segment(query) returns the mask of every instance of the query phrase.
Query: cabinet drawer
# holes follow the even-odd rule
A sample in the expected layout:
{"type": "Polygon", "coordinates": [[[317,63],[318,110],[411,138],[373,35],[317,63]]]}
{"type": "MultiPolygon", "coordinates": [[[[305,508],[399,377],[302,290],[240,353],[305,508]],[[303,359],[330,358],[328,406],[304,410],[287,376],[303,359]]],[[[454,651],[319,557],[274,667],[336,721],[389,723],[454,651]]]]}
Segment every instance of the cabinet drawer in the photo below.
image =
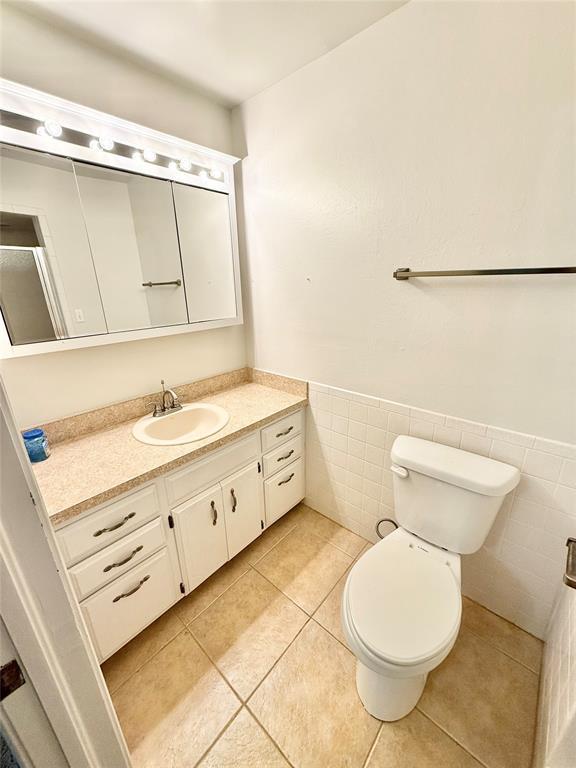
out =
{"type": "Polygon", "coordinates": [[[124,536],[160,514],[160,505],[155,485],[151,485],[131,494],[56,532],[61,551],[67,565],[73,564],[124,536]]]}
{"type": "Polygon", "coordinates": [[[304,463],[302,457],[265,481],[265,501],[267,526],[274,522],[304,498],[305,492],[305,482],[304,463]]]}
{"type": "Polygon", "coordinates": [[[267,478],[276,472],[281,470],[286,466],[300,457],[303,453],[304,441],[304,436],[300,434],[279,447],[263,456],[264,477],[267,478]]]}
{"type": "Polygon", "coordinates": [[[216,454],[195,462],[184,469],[175,472],[166,478],[166,485],[170,507],[175,506],[190,498],[200,490],[216,482],[257,458],[259,454],[259,435],[256,433],[220,451],[216,454]]]}
{"type": "Polygon", "coordinates": [[[154,520],[71,568],[69,572],[77,597],[81,600],[129,570],[165,545],[165,538],[162,520],[159,516],[154,520]]]}
{"type": "Polygon", "coordinates": [[[167,549],[164,548],[83,602],[81,606],[86,621],[91,633],[100,662],[107,658],[172,605],[179,595],[177,591],[167,549]]]}
{"type": "Polygon", "coordinates": [[[275,448],[279,445],[284,443],[302,431],[303,421],[303,411],[301,410],[261,430],[262,446],[263,453],[275,448]]]}

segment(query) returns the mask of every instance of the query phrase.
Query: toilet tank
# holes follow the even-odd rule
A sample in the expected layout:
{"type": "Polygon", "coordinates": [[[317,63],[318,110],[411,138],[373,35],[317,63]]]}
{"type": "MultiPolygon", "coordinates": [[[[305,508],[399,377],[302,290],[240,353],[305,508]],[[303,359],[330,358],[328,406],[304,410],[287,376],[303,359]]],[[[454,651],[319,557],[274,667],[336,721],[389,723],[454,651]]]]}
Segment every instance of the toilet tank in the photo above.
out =
{"type": "Polygon", "coordinates": [[[398,436],[395,441],[391,452],[396,520],[402,527],[429,542],[453,552],[467,554],[477,551],[484,542],[507,493],[515,488],[520,478],[519,470],[509,465],[455,448],[408,436],[398,436]]]}

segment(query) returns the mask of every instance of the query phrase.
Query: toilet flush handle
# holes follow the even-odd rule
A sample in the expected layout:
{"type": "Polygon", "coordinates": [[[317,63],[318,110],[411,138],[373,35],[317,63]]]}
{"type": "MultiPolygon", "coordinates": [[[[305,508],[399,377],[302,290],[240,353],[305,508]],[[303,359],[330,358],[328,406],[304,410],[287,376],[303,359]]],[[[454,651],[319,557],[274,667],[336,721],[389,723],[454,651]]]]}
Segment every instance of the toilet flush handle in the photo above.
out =
{"type": "Polygon", "coordinates": [[[393,464],[392,464],[390,468],[391,471],[399,477],[403,479],[406,479],[409,475],[409,473],[407,469],[403,467],[393,464]]]}

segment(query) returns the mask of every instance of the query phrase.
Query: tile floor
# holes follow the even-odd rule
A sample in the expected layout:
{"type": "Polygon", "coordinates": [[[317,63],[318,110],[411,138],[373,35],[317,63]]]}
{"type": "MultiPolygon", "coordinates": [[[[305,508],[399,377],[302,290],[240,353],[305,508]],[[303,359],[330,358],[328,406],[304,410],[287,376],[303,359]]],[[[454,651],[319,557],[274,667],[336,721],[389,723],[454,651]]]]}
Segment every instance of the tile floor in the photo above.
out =
{"type": "Polygon", "coordinates": [[[136,768],[341,768],[530,768],[542,642],[465,598],[461,634],[450,656],[432,673],[416,710],[398,723],[384,724],[368,715],[360,703],[355,688],[355,659],[347,647],[339,624],[340,597],[348,569],[370,543],[301,504],[191,594],[176,605],[102,666],[136,768]]]}

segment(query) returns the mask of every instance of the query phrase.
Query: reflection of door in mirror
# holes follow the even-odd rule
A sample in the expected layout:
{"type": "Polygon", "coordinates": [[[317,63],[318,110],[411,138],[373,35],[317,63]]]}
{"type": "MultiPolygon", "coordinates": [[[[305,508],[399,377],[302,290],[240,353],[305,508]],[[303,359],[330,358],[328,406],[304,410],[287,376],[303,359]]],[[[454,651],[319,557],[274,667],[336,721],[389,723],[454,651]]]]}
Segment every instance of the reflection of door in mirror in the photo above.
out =
{"type": "Polygon", "coordinates": [[[188,323],[173,202],[169,182],[135,174],[74,162],[89,238],[108,325],[110,331],[121,331],[188,323]]]}
{"type": "Polygon", "coordinates": [[[179,234],[190,322],[204,321],[235,317],[237,311],[236,304],[234,270],[229,203],[228,194],[174,183],[173,187],[179,234]]]}
{"type": "Polygon", "coordinates": [[[81,209],[71,161],[38,152],[0,145],[0,180],[2,219],[2,279],[4,288],[3,303],[4,318],[13,344],[106,333],[106,325],[81,209]],[[31,295],[35,297],[34,303],[26,304],[31,295]],[[22,327],[25,315],[28,328],[22,327]]]}

